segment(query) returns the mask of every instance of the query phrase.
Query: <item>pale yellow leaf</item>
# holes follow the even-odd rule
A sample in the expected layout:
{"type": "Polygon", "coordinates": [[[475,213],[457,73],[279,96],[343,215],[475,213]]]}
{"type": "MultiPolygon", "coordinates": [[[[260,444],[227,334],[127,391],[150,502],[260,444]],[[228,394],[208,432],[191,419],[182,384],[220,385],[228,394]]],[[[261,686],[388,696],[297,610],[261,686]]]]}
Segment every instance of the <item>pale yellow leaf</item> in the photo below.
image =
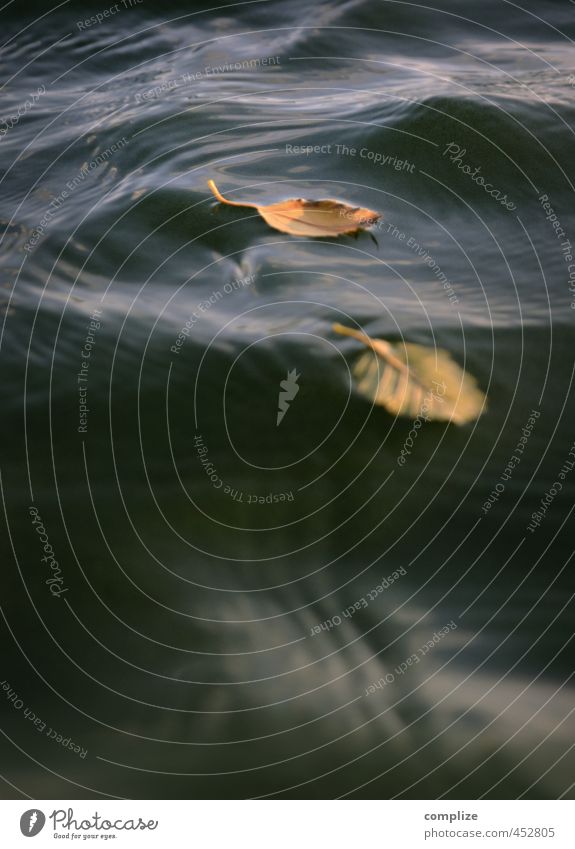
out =
{"type": "Polygon", "coordinates": [[[207,183],[218,200],[226,205],[245,207],[256,209],[269,226],[284,233],[300,236],[325,237],[356,233],[373,225],[381,218],[380,214],[366,208],[352,207],[342,202],[330,199],[318,200],[292,199],[269,205],[260,205],[227,200],[220,192],[212,179],[207,183]]]}
{"type": "Polygon", "coordinates": [[[381,339],[373,339],[360,331],[334,323],[333,328],[336,332],[354,338],[372,350],[363,353],[355,360],[352,371],[359,392],[372,402],[385,407],[390,413],[415,419],[419,416],[438,421],[450,421],[460,425],[477,419],[486,408],[486,396],[479,388],[475,379],[458,365],[447,351],[410,343],[389,343],[381,339]]]}

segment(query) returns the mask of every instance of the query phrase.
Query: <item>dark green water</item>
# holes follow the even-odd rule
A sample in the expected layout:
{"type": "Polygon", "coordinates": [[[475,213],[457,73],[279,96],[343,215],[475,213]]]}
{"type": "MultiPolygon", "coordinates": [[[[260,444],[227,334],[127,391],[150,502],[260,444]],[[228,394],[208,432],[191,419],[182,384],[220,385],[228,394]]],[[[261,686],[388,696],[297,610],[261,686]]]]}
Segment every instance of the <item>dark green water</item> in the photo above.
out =
{"type": "Polygon", "coordinates": [[[144,1],[89,22],[112,5],[8,6],[2,8],[0,181],[3,423],[2,470],[6,548],[2,600],[0,773],[4,798],[167,797],[573,798],[573,472],[565,464],[575,441],[573,394],[575,295],[574,170],[575,6],[568,2],[419,4],[357,0],[311,3],[268,0],[215,8],[144,1]],[[469,426],[424,424],[403,467],[396,462],[413,424],[371,407],[350,387],[348,367],[359,347],[331,332],[332,322],[359,323],[373,336],[440,346],[475,375],[489,399],[486,414],[469,426]],[[334,197],[383,212],[375,238],[299,239],[272,230],[252,211],[219,206],[206,188],[210,177],[229,197],[269,203],[288,197],[334,197]],[[277,426],[279,383],[295,368],[300,390],[277,426]],[[39,516],[60,571],[45,563],[39,516]],[[527,437],[511,475],[502,478],[528,424],[527,437]],[[483,174],[496,197],[471,178],[483,174]],[[539,525],[531,517],[547,497],[539,525]]]}

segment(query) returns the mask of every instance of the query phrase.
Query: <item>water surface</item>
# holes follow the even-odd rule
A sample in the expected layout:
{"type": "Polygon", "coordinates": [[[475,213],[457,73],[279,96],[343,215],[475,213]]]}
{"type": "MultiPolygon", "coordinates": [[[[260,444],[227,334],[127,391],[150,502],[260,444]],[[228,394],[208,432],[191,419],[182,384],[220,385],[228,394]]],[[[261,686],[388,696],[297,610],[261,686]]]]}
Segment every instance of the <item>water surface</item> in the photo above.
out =
{"type": "Polygon", "coordinates": [[[446,797],[455,798],[573,797],[572,529],[573,480],[567,473],[534,531],[528,527],[573,450],[573,329],[575,294],[563,243],[575,240],[573,210],[573,8],[566,2],[409,3],[330,0],[316,4],[264,0],[214,8],[145,1],[88,24],[102,6],[67,3],[39,18],[31,8],[4,7],[3,116],[13,115],[36,91],[37,99],[1,137],[2,383],[5,389],[2,476],[9,544],[4,586],[2,676],[24,705],[3,698],[2,771],[6,798],[446,797]],[[332,322],[360,323],[371,335],[445,348],[476,377],[489,399],[486,414],[467,427],[425,424],[405,465],[396,462],[412,425],[364,402],[350,384],[349,368],[358,345],[331,332],[332,322]],[[266,204],[288,197],[334,197],[383,212],[373,238],[299,239],[273,231],[252,211],[218,206],[206,186],[211,177],[228,197],[266,204]],[[29,506],[38,511],[61,570],[60,595],[55,598],[29,506]],[[280,426],[276,425],[280,383],[295,368],[300,388],[280,426]],[[57,743],[25,720],[24,708],[87,751],[84,756],[57,743]],[[534,424],[511,476],[501,479],[534,410],[534,424]],[[480,172],[500,196],[489,195],[458,163],[480,172]]]}

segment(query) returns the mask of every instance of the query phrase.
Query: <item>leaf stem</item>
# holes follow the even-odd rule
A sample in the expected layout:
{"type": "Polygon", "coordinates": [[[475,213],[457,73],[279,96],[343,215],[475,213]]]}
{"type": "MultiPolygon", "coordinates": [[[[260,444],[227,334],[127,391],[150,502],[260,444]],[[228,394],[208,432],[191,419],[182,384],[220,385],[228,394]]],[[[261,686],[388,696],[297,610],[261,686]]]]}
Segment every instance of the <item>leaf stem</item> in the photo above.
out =
{"type": "Polygon", "coordinates": [[[258,208],[255,204],[239,202],[232,201],[227,199],[221,194],[214,181],[211,178],[208,182],[208,185],[212,192],[214,194],[218,201],[225,204],[240,207],[258,208]]]}
{"type": "Polygon", "coordinates": [[[354,338],[372,349],[377,354],[386,360],[401,372],[408,375],[411,373],[408,366],[392,352],[392,346],[384,340],[378,339],[372,339],[366,334],[352,328],[347,327],[338,323],[334,323],[331,328],[340,334],[354,338]]]}

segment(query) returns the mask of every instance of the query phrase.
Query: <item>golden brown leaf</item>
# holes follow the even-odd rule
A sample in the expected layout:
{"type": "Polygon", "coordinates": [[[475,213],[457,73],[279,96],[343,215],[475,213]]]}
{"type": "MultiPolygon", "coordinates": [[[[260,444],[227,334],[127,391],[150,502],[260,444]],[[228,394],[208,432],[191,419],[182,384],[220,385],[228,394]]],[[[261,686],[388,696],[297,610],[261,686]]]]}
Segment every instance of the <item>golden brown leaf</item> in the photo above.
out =
{"type": "Polygon", "coordinates": [[[361,354],[354,364],[352,371],[359,391],[372,402],[385,407],[392,414],[415,418],[420,416],[439,421],[450,421],[460,425],[477,419],[486,408],[486,397],[477,385],[475,378],[467,373],[443,350],[403,342],[391,344],[381,339],[373,339],[360,331],[335,323],[332,329],[341,334],[352,337],[370,348],[373,353],[367,352],[361,354]]]}
{"type": "Polygon", "coordinates": [[[228,200],[221,194],[213,180],[209,180],[208,184],[212,192],[220,202],[229,205],[256,209],[268,225],[284,233],[300,236],[325,237],[356,233],[373,225],[381,218],[380,214],[366,208],[352,207],[344,203],[330,199],[318,200],[292,199],[269,205],[259,205],[228,200]]]}

